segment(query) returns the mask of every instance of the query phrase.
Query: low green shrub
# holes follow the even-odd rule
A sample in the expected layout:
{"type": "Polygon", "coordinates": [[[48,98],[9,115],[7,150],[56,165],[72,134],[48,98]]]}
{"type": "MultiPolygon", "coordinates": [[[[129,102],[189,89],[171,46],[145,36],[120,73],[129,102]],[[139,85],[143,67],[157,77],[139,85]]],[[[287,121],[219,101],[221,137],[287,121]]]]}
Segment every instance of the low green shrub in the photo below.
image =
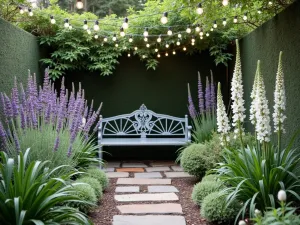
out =
{"type": "Polygon", "coordinates": [[[109,185],[109,180],[107,176],[104,171],[99,169],[100,168],[94,167],[93,167],[87,170],[88,177],[89,176],[90,176],[98,180],[102,186],[102,190],[105,190],[109,185]]]}
{"type": "Polygon", "coordinates": [[[220,190],[224,187],[223,186],[221,182],[213,181],[203,181],[196,184],[193,189],[192,195],[192,199],[195,204],[200,205],[205,197],[209,194],[220,190]]]}
{"type": "Polygon", "coordinates": [[[242,205],[239,205],[237,201],[233,201],[230,205],[226,206],[226,195],[223,195],[219,192],[213,192],[205,197],[201,205],[201,216],[205,218],[208,222],[227,222],[227,225],[232,223],[228,223],[229,221],[233,220],[238,213],[241,206],[242,205]]]}
{"type": "Polygon", "coordinates": [[[202,177],[205,173],[206,171],[211,169],[215,167],[215,166],[218,161],[216,160],[220,157],[217,157],[209,150],[207,145],[203,144],[192,144],[185,148],[184,150],[181,159],[181,165],[185,172],[187,172],[191,175],[193,175],[197,177],[202,177]]]}
{"type": "Polygon", "coordinates": [[[201,181],[201,182],[208,181],[217,181],[218,177],[218,176],[214,174],[210,174],[205,176],[204,176],[201,181]]]}
{"type": "Polygon", "coordinates": [[[82,178],[76,180],[76,182],[81,183],[86,183],[90,185],[94,190],[97,198],[98,198],[98,200],[102,199],[102,194],[103,196],[102,192],[103,192],[101,183],[96,179],[92,177],[86,176],[85,176],[81,177],[82,178]]]}
{"type": "Polygon", "coordinates": [[[85,183],[86,184],[77,184],[75,187],[74,185],[75,195],[81,200],[79,201],[70,202],[68,205],[71,207],[79,209],[78,210],[87,214],[89,212],[95,207],[97,202],[97,198],[94,189],[89,184],[85,183]]]}

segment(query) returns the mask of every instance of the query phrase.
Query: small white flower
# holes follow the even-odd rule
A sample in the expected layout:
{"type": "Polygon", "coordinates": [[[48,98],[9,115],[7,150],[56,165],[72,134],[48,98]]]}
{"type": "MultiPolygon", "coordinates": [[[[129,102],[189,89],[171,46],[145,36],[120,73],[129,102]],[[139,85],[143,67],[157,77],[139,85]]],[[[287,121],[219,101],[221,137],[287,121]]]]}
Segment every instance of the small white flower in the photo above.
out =
{"type": "Polygon", "coordinates": [[[239,225],[247,225],[245,221],[244,220],[240,220],[238,224],[239,225]]]}
{"type": "Polygon", "coordinates": [[[277,195],[279,201],[286,201],[287,197],[286,192],[284,190],[280,190],[278,193],[278,197],[277,195]]]}

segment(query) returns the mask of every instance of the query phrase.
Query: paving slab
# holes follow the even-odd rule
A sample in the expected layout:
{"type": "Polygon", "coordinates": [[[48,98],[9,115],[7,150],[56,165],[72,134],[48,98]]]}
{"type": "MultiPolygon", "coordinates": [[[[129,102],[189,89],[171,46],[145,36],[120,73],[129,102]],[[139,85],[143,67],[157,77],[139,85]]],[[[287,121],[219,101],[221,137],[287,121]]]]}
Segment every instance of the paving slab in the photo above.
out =
{"type": "Polygon", "coordinates": [[[122,214],[182,214],[182,208],[180,204],[170,203],[167,203],[163,204],[137,204],[125,205],[117,206],[117,207],[122,214]]]}
{"type": "Polygon", "coordinates": [[[178,196],[174,193],[161,193],[151,194],[147,193],[145,194],[133,194],[115,195],[114,198],[115,200],[121,202],[128,202],[147,201],[152,201],[150,202],[157,201],[175,201],[179,200],[178,196]]]}
{"type": "Polygon", "coordinates": [[[116,171],[119,172],[144,172],[145,171],[144,168],[117,168],[116,171]]]}
{"type": "Polygon", "coordinates": [[[125,168],[131,168],[138,167],[143,168],[147,167],[147,165],[143,163],[123,163],[122,167],[125,168]]]}
{"type": "Polygon", "coordinates": [[[172,171],[183,172],[184,171],[182,167],[180,166],[172,166],[170,167],[174,170],[172,171]]]}
{"type": "Polygon", "coordinates": [[[117,180],[117,184],[127,185],[125,184],[132,185],[170,185],[171,183],[171,179],[148,179],[130,178],[120,178],[117,180]]]}
{"type": "Polygon", "coordinates": [[[127,172],[107,172],[106,174],[108,178],[116,178],[129,177],[129,173],[127,172]]]}
{"type": "Polygon", "coordinates": [[[115,170],[115,168],[103,168],[104,172],[114,172],[115,170]]]}
{"type": "Polygon", "coordinates": [[[138,192],[140,191],[140,187],[138,186],[119,186],[118,188],[117,186],[115,192],[119,193],[122,192],[122,193],[131,192],[131,193],[134,192],[138,192]]]}
{"type": "Polygon", "coordinates": [[[121,162],[112,161],[110,162],[106,162],[104,167],[111,168],[113,168],[120,167],[121,163],[121,162]]]}
{"type": "Polygon", "coordinates": [[[185,219],[183,216],[155,215],[138,216],[128,215],[115,215],[113,218],[113,225],[186,225],[185,219]]]}
{"type": "Polygon", "coordinates": [[[148,192],[151,193],[162,193],[179,192],[177,188],[173,186],[148,186],[148,192]]]}
{"type": "Polygon", "coordinates": [[[134,177],[137,178],[162,178],[162,176],[160,172],[147,172],[145,173],[134,173],[134,177]]]}
{"type": "Polygon", "coordinates": [[[176,165],[174,161],[153,161],[155,162],[150,163],[152,167],[165,166],[172,166],[176,165]]]}
{"type": "Polygon", "coordinates": [[[167,171],[171,171],[170,167],[165,166],[161,166],[159,167],[149,167],[145,168],[147,172],[154,172],[167,171]]]}
{"type": "Polygon", "coordinates": [[[171,178],[181,178],[188,177],[192,177],[194,176],[187,174],[189,173],[183,172],[165,172],[166,177],[171,178]]]}

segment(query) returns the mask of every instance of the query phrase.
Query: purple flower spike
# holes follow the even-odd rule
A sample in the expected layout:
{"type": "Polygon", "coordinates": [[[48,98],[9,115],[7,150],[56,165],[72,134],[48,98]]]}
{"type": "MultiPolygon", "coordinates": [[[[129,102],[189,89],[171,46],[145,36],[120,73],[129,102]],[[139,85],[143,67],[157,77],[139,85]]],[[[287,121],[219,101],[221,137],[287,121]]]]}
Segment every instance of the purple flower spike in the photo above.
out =
{"type": "Polygon", "coordinates": [[[59,146],[60,140],[59,136],[57,136],[55,142],[53,151],[56,152],[57,151],[59,146]]]}
{"type": "Polygon", "coordinates": [[[210,89],[211,93],[211,107],[214,112],[216,109],[216,98],[215,85],[213,79],[213,74],[211,70],[211,85],[210,83],[211,87],[210,89]]]}
{"type": "Polygon", "coordinates": [[[204,102],[203,93],[203,89],[201,79],[200,73],[198,71],[198,93],[199,107],[199,111],[201,115],[205,110],[204,102]]]}
{"type": "Polygon", "coordinates": [[[68,149],[67,155],[69,158],[72,154],[72,145],[70,145],[68,149]]]}
{"type": "Polygon", "coordinates": [[[195,119],[197,114],[196,111],[192,98],[189,85],[188,83],[188,107],[191,118],[195,119]]]}
{"type": "Polygon", "coordinates": [[[4,94],[5,110],[6,115],[5,115],[8,120],[6,121],[10,121],[13,117],[13,111],[11,102],[9,98],[6,94],[4,94]]]}
{"type": "Polygon", "coordinates": [[[5,149],[7,145],[7,136],[4,128],[1,122],[0,123],[0,135],[1,145],[1,149],[5,150],[5,149]]]}
{"type": "Polygon", "coordinates": [[[206,82],[205,97],[205,102],[206,112],[212,111],[211,110],[211,94],[210,85],[208,77],[206,77],[206,82]]]}

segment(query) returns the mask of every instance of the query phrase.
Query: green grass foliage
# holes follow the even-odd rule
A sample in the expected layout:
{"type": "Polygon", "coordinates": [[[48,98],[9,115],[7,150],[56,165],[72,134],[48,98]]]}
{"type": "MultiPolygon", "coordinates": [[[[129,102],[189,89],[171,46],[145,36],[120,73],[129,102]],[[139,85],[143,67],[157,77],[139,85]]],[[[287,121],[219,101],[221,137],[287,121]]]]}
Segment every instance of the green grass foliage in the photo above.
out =
{"type": "Polygon", "coordinates": [[[86,176],[84,176],[80,178],[75,181],[81,183],[86,183],[88,184],[94,189],[96,196],[98,199],[99,201],[102,197],[102,192],[103,192],[101,183],[96,179],[92,177],[86,176]]]}
{"type": "Polygon", "coordinates": [[[200,205],[205,197],[209,194],[213,192],[220,191],[223,187],[223,186],[222,182],[212,181],[203,181],[196,184],[193,189],[192,195],[192,199],[195,204],[200,205]]]}
{"type": "Polygon", "coordinates": [[[88,177],[89,176],[90,176],[98,180],[102,186],[102,189],[105,190],[109,185],[109,180],[107,176],[104,171],[99,169],[100,168],[94,167],[87,170],[88,177]]]}

